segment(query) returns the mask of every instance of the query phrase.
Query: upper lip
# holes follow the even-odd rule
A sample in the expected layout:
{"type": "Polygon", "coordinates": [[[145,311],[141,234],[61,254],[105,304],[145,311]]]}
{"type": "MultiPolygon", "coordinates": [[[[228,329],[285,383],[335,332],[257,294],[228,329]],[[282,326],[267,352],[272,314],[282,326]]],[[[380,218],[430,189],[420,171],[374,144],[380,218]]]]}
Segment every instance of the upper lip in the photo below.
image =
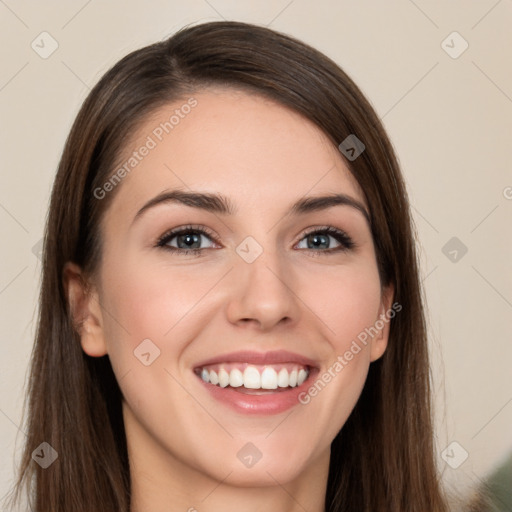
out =
{"type": "Polygon", "coordinates": [[[197,369],[205,366],[222,363],[233,363],[240,362],[258,365],[272,364],[289,363],[296,363],[305,366],[316,367],[316,363],[311,359],[302,355],[283,350],[276,351],[261,352],[249,351],[238,351],[219,355],[204,361],[196,365],[197,369]]]}

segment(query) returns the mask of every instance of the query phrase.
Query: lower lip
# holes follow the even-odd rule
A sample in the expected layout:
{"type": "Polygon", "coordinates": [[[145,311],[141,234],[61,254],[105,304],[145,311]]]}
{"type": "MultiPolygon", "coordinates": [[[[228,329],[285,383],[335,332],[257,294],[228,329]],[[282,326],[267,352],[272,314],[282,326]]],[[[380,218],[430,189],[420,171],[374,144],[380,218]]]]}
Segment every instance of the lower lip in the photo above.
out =
{"type": "Polygon", "coordinates": [[[312,378],[319,371],[311,369],[308,378],[304,383],[299,386],[282,391],[278,391],[259,395],[243,393],[229,387],[223,388],[219,386],[207,383],[200,379],[201,383],[205,386],[206,390],[218,401],[230,407],[239,413],[264,415],[279,414],[295,406],[300,404],[299,395],[308,389],[312,382],[312,378]]]}

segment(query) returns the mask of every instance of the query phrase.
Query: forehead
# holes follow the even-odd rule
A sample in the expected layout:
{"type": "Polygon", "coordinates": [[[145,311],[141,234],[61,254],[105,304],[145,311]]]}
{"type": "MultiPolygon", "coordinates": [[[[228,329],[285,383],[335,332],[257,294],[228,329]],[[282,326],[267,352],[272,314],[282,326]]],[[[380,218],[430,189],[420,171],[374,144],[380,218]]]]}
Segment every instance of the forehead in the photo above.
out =
{"type": "Polygon", "coordinates": [[[342,192],[350,195],[366,205],[364,194],[335,146],[315,124],[285,106],[256,94],[230,89],[207,89],[155,110],[141,125],[128,143],[118,165],[128,168],[110,210],[128,214],[154,195],[173,188],[206,192],[219,192],[231,198],[234,204],[273,207],[294,202],[299,197],[327,192],[342,192]]]}

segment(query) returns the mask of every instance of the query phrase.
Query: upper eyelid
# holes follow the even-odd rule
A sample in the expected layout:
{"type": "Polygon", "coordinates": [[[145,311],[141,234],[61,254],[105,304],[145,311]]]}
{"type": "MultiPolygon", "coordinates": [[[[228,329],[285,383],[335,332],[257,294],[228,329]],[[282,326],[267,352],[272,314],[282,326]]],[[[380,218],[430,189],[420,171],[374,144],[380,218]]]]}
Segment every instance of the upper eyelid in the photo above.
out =
{"type": "Polygon", "coordinates": [[[210,237],[216,242],[218,238],[214,232],[204,226],[185,225],[185,226],[174,228],[168,230],[158,237],[157,242],[160,242],[164,240],[169,238],[173,238],[178,235],[184,232],[198,231],[210,237]]]}

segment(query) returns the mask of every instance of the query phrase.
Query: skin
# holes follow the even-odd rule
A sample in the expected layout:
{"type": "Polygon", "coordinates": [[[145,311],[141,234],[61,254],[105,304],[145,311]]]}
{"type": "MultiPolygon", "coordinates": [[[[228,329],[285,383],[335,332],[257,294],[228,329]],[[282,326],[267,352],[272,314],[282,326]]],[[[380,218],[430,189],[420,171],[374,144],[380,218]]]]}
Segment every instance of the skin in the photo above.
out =
{"type": "MultiPolygon", "coordinates": [[[[349,349],[352,341],[392,306],[393,289],[381,287],[372,236],[364,216],[354,208],[344,205],[296,216],[286,214],[291,204],[302,197],[344,192],[368,207],[363,193],[336,148],[316,125],[285,107],[257,95],[226,89],[210,89],[193,94],[198,104],[120,183],[101,225],[103,252],[99,271],[89,280],[73,262],[65,266],[64,278],[73,315],[80,327],[82,349],[94,358],[108,354],[124,397],[123,410],[131,467],[134,512],[271,510],[320,512],[323,508],[328,471],[330,443],[345,423],[362,391],[370,363],[383,355],[388,341],[388,322],[313,400],[280,414],[255,416],[238,413],[212,398],[192,370],[202,360],[241,349],[262,352],[281,349],[299,353],[316,361],[322,374],[349,349]],[[149,208],[134,221],[134,217],[147,201],[171,188],[224,194],[238,210],[234,216],[211,213],[174,202],[149,208]],[[188,224],[204,226],[215,234],[216,241],[202,236],[203,252],[199,256],[174,253],[155,246],[157,239],[168,230],[188,224]],[[351,250],[328,253],[322,248],[308,248],[305,228],[332,226],[347,232],[357,246],[351,250]],[[263,253],[251,264],[242,259],[234,249],[249,235],[263,247],[263,253]],[[160,349],[160,356],[147,367],[134,356],[134,349],[147,338],[160,349]],[[236,454],[249,441],[263,454],[255,465],[247,469],[236,454]]],[[[130,155],[185,100],[159,110],[143,124],[125,149],[130,155]]],[[[329,238],[331,248],[339,246],[335,238],[329,238]]]]}

